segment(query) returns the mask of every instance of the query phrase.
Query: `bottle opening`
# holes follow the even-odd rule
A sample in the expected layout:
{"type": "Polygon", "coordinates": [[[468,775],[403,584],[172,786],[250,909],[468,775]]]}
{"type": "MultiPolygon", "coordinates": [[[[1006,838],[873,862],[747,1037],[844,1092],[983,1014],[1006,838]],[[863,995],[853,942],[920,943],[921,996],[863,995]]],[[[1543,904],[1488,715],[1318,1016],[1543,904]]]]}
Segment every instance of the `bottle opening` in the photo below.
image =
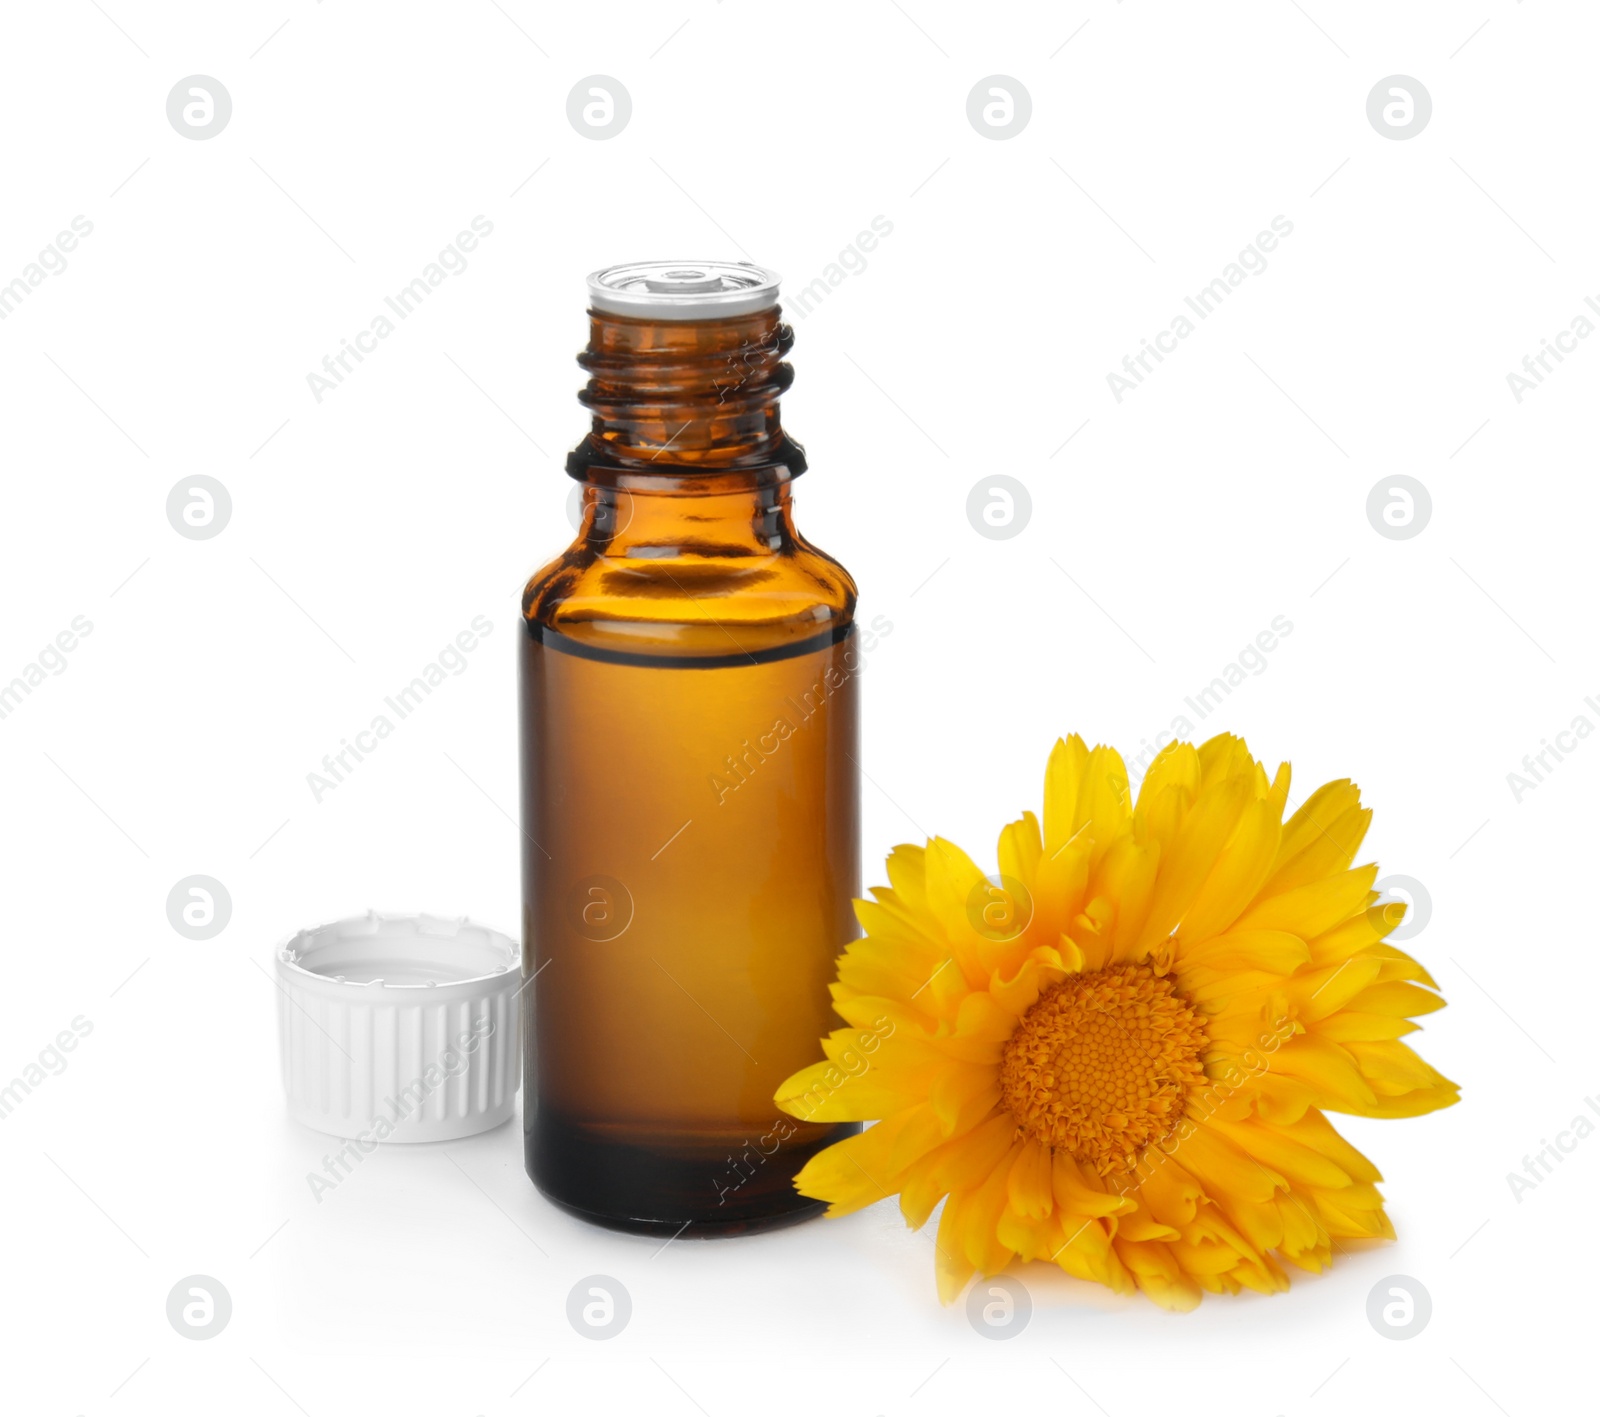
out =
{"type": "Polygon", "coordinates": [[[587,277],[591,306],[596,310],[644,319],[675,320],[715,319],[769,309],[776,305],[780,277],[774,271],[744,262],[655,261],[630,263],[598,270],[587,277]]]}

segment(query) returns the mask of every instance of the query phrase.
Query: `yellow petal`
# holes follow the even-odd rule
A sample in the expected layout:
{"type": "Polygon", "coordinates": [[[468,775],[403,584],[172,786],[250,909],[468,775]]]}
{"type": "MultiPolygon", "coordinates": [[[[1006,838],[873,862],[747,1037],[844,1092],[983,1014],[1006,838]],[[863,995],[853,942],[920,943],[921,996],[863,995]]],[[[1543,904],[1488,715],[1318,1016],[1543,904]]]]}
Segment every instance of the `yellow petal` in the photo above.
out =
{"type": "Polygon", "coordinates": [[[1052,1157],[1049,1150],[1035,1141],[1028,1140],[1021,1143],[1011,1170],[1008,1185],[1010,1204],[1024,1217],[1034,1220],[1048,1216],[1054,1208],[1051,1183],[1052,1157]]]}
{"type": "Polygon", "coordinates": [[[1110,962],[1133,961],[1136,946],[1147,919],[1159,868],[1161,849],[1156,841],[1140,841],[1135,832],[1119,838],[1107,853],[1094,883],[1095,892],[1115,903],[1115,918],[1108,937],[1110,962]]]}
{"type": "Polygon", "coordinates": [[[894,847],[887,859],[886,867],[891,889],[909,911],[920,913],[927,909],[924,882],[925,864],[925,851],[924,847],[904,844],[894,847]]]}
{"type": "Polygon", "coordinates": [[[1259,899],[1236,923],[1236,928],[1286,930],[1309,940],[1362,910],[1378,870],[1374,864],[1331,876],[1276,896],[1259,899]]]}
{"type": "Polygon", "coordinates": [[[951,1192],[972,1189],[981,1184],[1012,1146],[1016,1127],[1009,1117],[997,1114],[969,1132],[941,1144],[916,1159],[905,1171],[901,1188],[901,1211],[912,1228],[920,1228],[940,1198],[951,1192]]]}
{"type": "Polygon", "coordinates": [[[1320,1106],[1337,1111],[1358,1111],[1376,1101],[1376,1096],[1348,1048],[1314,1035],[1299,1035],[1287,1042],[1273,1055],[1272,1066],[1275,1071],[1308,1084],[1315,1091],[1320,1106]]]}
{"type": "Polygon", "coordinates": [[[1051,1179],[1053,1197],[1057,1207],[1064,1212],[1096,1217],[1132,1212],[1136,1205],[1134,1197],[1110,1193],[1103,1186],[1091,1181],[1073,1159],[1063,1151],[1053,1155],[1051,1179]]]}
{"type": "Polygon", "coordinates": [[[1247,1154],[1297,1185],[1337,1188],[1350,1184],[1351,1177],[1318,1149],[1303,1144],[1281,1129],[1262,1122],[1231,1123],[1219,1117],[1209,1123],[1247,1154]]]}
{"type": "Polygon", "coordinates": [[[1001,831],[998,849],[998,864],[1001,875],[1012,877],[1031,889],[1043,850],[1039,822],[1032,812],[1024,812],[1021,819],[1010,824],[1001,831]]]}
{"type": "Polygon", "coordinates": [[[1179,939],[1203,940],[1222,933],[1242,914],[1263,884],[1277,854],[1281,829],[1277,810],[1268,799],[1249,802],[1198,895],[1183,916],[1179,939]]]}
{"type": "Polygon", "coordinates": [[[1225,932],[1195,945],[1180,941],[1176,961],[1179,970],[1200,967],[1216,971],[1258,970],[1287,975],[1309,961],[1310,953],[1306,943],[1298,936],[1284,931],[1250,930],[1225,932]]]}
{"type": "Polygon", "coordinates": [[[1347,1049],[1364,1076],[1371,1082],[1374,1091],[1384,1097],[1396,1097],[1415,1090],[1435,1089],[1441,1087],[1453,1090],[1457,1087],[1425,1062],[1407,1045],[1395,1040],[1351,1043],[1347,1049]]]}
{"type": "Polygon", "coordinates": [[[1176,794],[1173,800],[1191,799],[1198,794],[1201,782],[1201,767],[1198,751],[1191,743],[1176,741],[1165,746],[1158,755],[1143,779],[1135,806],[1137,811],[1151,808],[1158,798],[1169,791],[1176,794]]]}
{"type": "Polygon", "coordinates": [[[935,1261],[937,1288],[941,1302],[947,1305],[953,1303],[974,1273],[976,1268],[966,1257],[961,1240],[961,1198],[954,1195],[947,1198],[935,1239],[935,1261]]]}
{"type": "Polygon", "coordinates": [[[1143,1292],[1162,1307],[1179,1312],[1188,1312],[1199,1304],[1202,1290],[1192,1277],[1183,1272],[1168,1245],[1119,1239],[1115,1243],[1117,1253],[1143,1292]]]}
{"type": "Polygon", "coordinates": [[[1281,848],[1266,892],[1275,896],[1348,868],[1366,833],[1372,813],[1360,807],[1359,789],[1346,779],[1320,786],[1284,826],[1281,848]]]}
{"type": "Polygon", "coordinates": [[[1315,1031],[1321,1037],[1337,1043],[1365,1042],[1397,1039],[1417,1030],[1420,1026],[1402,1017],[1363,1013],[1346,1009],[1316,1024],[1315,1031]]]}
{"type": "Polygon", "coordinates": [[[1009,1179],[1020,1145],[1014,1145],[1001,1160],[963,1210],[961,1221],[961,1237],[967,1257],[982,1274],[991,1275],[1002,1271],[1014,1257],[1014,1252],[1000,1239],[1000,1219],[1009,1206],[1008,1191],[1009,1179]]]}
{"type": "Polygon", "coordinates": [[[1179,925],[1207,881],[1227,840],[1250,799],[1254,786],[1244,778],[1231,778],[1203,790],[1193,808],[1184,819],[1169,850],[1164,847],[1161,868],[1138,947],[1140,953],[1154,948],[1179,925]]]}
{"type": "Polygon", "coordinates": [[[1427,1014],[1445,1006],[1445,1000],[1430,991],[1402,981],[1375,983],[1350,1000],[1349,1008],[1363,1012],[1398,1017],[1413,1017],[1427,1014]]]}
{"type": "Polygon", "coordinates": [[[927,1096],[948,1135],[957,1135],[970,1129],[983,1119],[999,1101],[998,1073],[996,1067],[952,1061],[943,1066],[935,1075],[927,1096]]]}
{"type": "Polygon", "coordinates": [[[774,1094],[774,1101],[785,1112],[809,1122],[865,1121],[885,1117],[925,1100],[915,1082],[895,1082],[880,1068],[853,1077],[832,1060],[826,1059],[800,1070],[784,1081],[774,1094]]]}
{"type": "Polygon", "coordinates": [[[1194,1124],[1170,1154],[1214,1196],[1230,1196],[1247,1201],[1264,1202],[1270,1200],[1276,1191],[1287,1188],[1284,1181],[1243,1151],[1239,1147],[1206,1124],[1194,1124]]]}
{"type": "Polygon", "coordinates": [[[793,1181],[800,1194],[830,1202],[829,1215],[846,1214],[894,1194],[900,1176],[891,1159],[896,1143],[910,1126],[914,1126],[917,1109],[909,1109],[871,1127],[861,1133],[825,1148],[810,1158],[793,1181]]]}

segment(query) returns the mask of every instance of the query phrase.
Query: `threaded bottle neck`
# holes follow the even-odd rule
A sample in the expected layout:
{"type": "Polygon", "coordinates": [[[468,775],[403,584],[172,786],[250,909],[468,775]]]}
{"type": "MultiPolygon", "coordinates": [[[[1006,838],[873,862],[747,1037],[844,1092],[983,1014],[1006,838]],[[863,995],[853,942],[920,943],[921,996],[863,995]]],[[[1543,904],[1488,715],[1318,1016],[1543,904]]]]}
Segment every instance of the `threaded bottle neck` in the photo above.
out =
{"type": "Polygon", "coordinates": [[[805,469],[803,451],[783,434],[778,400],[793,380],[792,367],[783,360],[794,340],[775,305],[765,310],[714,319],[673,321],[647,320],[591,309],[590,341],[577,360],[590,377],[578,398],[594,415],[589,436],[568,456],[568,473],[582,480],[607,472],[701,473],[781,465],[790,477],[805,469]]]}

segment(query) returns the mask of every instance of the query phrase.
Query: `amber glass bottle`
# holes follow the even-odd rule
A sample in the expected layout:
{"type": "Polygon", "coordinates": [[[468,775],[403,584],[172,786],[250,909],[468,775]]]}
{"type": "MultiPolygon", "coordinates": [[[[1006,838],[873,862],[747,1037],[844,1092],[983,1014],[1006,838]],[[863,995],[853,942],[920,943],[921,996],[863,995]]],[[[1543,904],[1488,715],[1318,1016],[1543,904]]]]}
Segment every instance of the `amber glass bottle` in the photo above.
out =
{"type": "Polygon", "coordinates": [[[786,1075],[819,1057],[818,1038],[838,1025],[827,993],[834,957],[852,936],[858,860],[856,588],[844,569],[797,534],[790,495],[805,455],[780,427],[778,398],[792,379],[772,272],[731,263],[644,263],[591,275],[590,343],[581,358],[593,428],[566,464],[582,487],[582,524],[574,544],[526,585],[520,646],[524,927],[526,1162],[544,1195],[585,1218],[617,1228],[691,1234],[742,1233],[793,1222],[821,1208],[793,1191],[792,1177],[816,1151],[857,1128],[804,1123],[778,1112],[771,1095],[786,1075]]]}

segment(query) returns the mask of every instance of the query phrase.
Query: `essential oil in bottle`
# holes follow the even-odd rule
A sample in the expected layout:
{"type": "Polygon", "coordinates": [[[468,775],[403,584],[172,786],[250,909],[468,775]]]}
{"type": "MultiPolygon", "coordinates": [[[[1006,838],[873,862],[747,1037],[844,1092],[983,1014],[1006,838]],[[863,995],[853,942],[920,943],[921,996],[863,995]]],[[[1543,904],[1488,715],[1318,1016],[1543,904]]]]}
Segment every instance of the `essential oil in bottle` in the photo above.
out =
{"type": "Polygon", "coordinates": [[[793,1189],[792,1178],[814,1153],[859,1129],[855,1124],[810,1124],[780,1113],[771,1099],[780,1081],[818,1056],[819,1039],[838,1024],[827,993],[835,957],[853,936],[859,849],[856,587],[846,571],[795,531],[791,487],[807,462],[780,425],[779,398],[793,378],[773,273],[744,263],[651,263],[614,267],[590,276],[590,342],[579,358],[593,427],[566,462],[582,489],[582,523],[575,542],[524,589],[520,663],[525,997],[525,1142],[528,1173],[551,1201],[594,1222],[622,1229],[699,1235],[745,1233],[794,1222],[822,1209],[793,1189]]]}

